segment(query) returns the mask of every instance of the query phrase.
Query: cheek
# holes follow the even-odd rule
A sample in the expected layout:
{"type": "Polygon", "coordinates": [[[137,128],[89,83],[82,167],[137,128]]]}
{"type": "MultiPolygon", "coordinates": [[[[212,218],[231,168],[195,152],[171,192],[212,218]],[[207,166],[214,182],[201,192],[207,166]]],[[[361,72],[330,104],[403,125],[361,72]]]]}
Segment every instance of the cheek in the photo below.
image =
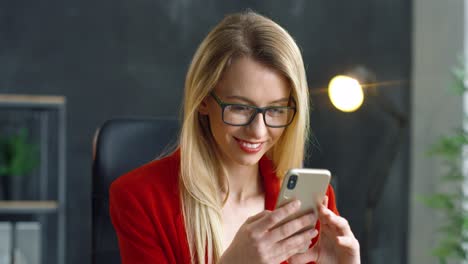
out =
{"type": "Polygon", "coordinates": [[[210,105],[209,105],[208,109],[208,113],[209,125],[211,130],[213,134],[217,134],[220,129],[222,129],[222,125],[223,123],[221,113],[220,111],[217,111],[217,109],[210,105]]]}
{"type": "Polygon", "coordinates": [[[275,143],[280,139],[283,134],[285,130],[286,129],[282,128],[280,129],[272,129],[270,130],[270,134],[272,138],[274,143],[275,143]]]}
{"type": "Polygon", "coordinates": [[[232,126],[225,124],[222,120],[221,116],[217,116],[216,114],[214,115],[210,115],[210,127],[213,135],[218,143],[221,143],[218,141],[224,141],[224,139],[228,136],[236,133],[237,127],[232,126]]]}

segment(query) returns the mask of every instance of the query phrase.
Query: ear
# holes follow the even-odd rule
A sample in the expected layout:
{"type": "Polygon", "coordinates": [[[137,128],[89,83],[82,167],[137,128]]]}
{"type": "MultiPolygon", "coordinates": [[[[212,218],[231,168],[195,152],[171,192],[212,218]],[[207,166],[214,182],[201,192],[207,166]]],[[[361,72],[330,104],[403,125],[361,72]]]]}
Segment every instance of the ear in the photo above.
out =
{"type": "Polygon", "coordinates": [[[200,104],[198,108],[198,112],[203,115],[208,115],[208,99],[209,98],[205,97],[200,104]]]}

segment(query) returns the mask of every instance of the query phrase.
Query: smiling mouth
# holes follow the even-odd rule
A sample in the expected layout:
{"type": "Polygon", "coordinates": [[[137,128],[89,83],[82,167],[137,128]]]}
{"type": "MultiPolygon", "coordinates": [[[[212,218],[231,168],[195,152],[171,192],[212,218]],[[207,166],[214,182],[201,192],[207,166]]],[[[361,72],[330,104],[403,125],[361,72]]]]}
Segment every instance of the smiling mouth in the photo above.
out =
{"type": "Polygon", "coordinates": [[[260,151],[264,142],[259,142],[255,143],[246,141],[236,138],[235,138],[236,140],[239,144],[240,148],[246,152],[250,153],[254,153],[260,151]]]}

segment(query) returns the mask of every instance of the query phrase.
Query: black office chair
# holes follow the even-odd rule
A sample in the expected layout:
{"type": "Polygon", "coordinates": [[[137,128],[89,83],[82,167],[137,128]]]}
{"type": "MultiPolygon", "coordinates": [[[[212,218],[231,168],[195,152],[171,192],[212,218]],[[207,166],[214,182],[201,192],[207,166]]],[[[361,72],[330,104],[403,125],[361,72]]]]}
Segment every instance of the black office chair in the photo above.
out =
{"type": "Polygon", "coordinates": [[[140,118],[122,118],[106,121],[96,132],[93,145],[92,200],[92,263],[96,264],[103,263],[121,263],[117,239],[115,231],[112,226],[109,214],[109,201],[108,197],[110,184],[118,177],[135,168],[156,158],[164,151],[168,148],[175,145],[179,128],[178,120],[174,119],[140,118]]]}

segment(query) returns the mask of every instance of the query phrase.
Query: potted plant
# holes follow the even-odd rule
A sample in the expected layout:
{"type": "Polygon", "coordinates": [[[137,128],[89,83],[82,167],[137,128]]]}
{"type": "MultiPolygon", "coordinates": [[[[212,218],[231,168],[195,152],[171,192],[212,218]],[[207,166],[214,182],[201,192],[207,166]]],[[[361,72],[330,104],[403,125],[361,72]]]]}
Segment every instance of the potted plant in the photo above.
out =
{"type": "MultiPolygon", "coordinates": [[[[441,178],[439,187],[442,191],[427,196],[423,199],[426,204],[440,213],[443,219],[442,224],[438,230],[440,236],[436,246],[431,253],[438,258],[440,264],[444,264],[451,260],[466,261],[468,258],[468,190],[463,189],[466,180],[463,170],[463,162],[468,159],[468,131],[461,129],[457,129],[452,134],[441,137],[430,149],[428,153],[431,157],[439,159],[442,162],[444,173],[441,178]]],[[[462,95],[466,93],[464,67],[454,69],[454,74],[455,78],[454,87],[457,94],[462,95]]]]}
{"type": "Polygon", "coordinates": [[[28,142],[28,137],[27,130],[23,128],[16,133],[10,136],[0,137],[0,183],[1,187],[0,192],[4,194],[0,199],[9,200],[12,198],[12,182],[14,177],[22,177],[33,171],[39,165],[39,158],[38,145],[28,142]]]}

